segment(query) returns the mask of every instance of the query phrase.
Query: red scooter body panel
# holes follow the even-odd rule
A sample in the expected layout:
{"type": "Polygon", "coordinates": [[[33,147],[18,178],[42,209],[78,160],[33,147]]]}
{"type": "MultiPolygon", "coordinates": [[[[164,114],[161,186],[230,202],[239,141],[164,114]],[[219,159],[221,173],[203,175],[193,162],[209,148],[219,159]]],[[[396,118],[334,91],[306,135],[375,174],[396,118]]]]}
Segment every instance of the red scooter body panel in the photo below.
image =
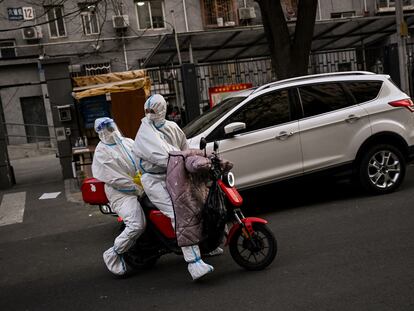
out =
{"type": "Polygon", "coordinates": [[[238,191],[235,187],[230,187],[225,184],[220,178],[218,181],[218,183],[220,187],[224,192],[227,198],[228,198],[232,205],[236,206],[237,207],[242,205],[243,201],[243,199],[238,191]]]}
{"type": "MultiPolygon", "coordinates": [[[[245,225],[248,231],[250,232],[252,229],[252,224],[254,223],[258,223],[267,224],[267,221],[261,218],[253,217],[248,217],[241,220],[245,225]]],[[[233,237],[235,233],[240,226],[242,224],[237,223],[233,225],[228,234],[225,246],[227,246],[233,237]]]]}
{"type": "Polygon", "coordinates": [[[105,193],[104,186],[104,182],[97,180],[99,179],[93,178],[88,178],[83,181],[81,188],[82,196],[84,202],[93,205],[105,205],[109,203],[109,201],[105,193]]]}
{"type": "Polygon", "coordinates": [[[149,219],[165,237],[169,239],[175,239],[176,235],[174,229],[172,228],[171,219],[166,216],[161,212],[156,210],[151,210],[149,214],[149,219]]]}

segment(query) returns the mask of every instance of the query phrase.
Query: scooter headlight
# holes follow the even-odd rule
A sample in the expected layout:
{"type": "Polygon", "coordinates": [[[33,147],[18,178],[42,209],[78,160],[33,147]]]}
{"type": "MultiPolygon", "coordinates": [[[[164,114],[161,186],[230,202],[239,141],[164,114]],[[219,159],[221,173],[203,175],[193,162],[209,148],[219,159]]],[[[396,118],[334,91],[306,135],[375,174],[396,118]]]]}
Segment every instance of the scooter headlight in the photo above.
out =
{"type": "Polygon", "coordinates": [[[230,187],[234,187],[235,183],[235,178],[233,173],[231,172],[226,172],[223,177],[223,181],[226,182],[224,183],[230,187]]]}

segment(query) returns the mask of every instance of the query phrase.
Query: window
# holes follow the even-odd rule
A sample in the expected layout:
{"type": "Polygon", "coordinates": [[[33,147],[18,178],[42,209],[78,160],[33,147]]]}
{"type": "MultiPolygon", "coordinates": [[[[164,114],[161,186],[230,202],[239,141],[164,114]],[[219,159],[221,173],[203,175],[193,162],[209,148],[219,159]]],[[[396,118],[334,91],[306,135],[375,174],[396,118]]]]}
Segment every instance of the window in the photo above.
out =
{"type": "Polygon", "coordinates": [[[10,41],[0,41],[0,57],[3,58],[12,58],[16,57],[15,44],[16,43],[12,40],[8,40],[10,41]]]}
{"type": "Polygon", "coordinates": [[[208,141],[219,140],[223,139],[225,137],[224,132],[224,127],[229,124],[235,122],[244,122],[246,125],[246,129],[242,132],[249,132],[285,123],[291,121],[291,117],[289,103],[289,90],[283,90],[266,94],[254,99],[245,105],[222,123],[207,139],[208,141]]]}
{"type": "Polygon", "coordinates": [[[331,13],[331,17],[332,19],[339,18],[346,18],[355,17],[355,11],[349,11],[347,12],[341,12],[331,13]]]}
{"type": "Polygon", "coordinates": [[[49,25],[50,37],[54,38],[65,37],[66,35],[66,31],[64,19],[63,14],[63,7],[59,6],[48,6],[50,7],[45,7],[49,23],[49,25]]]}
{"type": "Polygon", "coordinates": [[[207,27],[212,26],[216,27],[227,26],[235,26],[236,16],[234,2],[233,0],[203,0],[203,8],[204,22],[207,27]]]}
{"type": "Polygon", "coordinates": [[[164,17],[164,6],[163,1],[153,0],[155,1],[135,1],[136,5],[138,21],[138,25],[139,29],[150,29],[165,28],[164,17]]]}
{"type": "Polygon", "coordinates": [[[82,23],[84,34],[87,35],[99,34],[99,26],[98,17],[95,11],[83,11],[81,14],[82,23]]]}
{"type": "Polygon", "coordinates": [[[221,103],[216,105],[210,110],[204,113],[192,121],[183,128],[183,130],[187,137],[190,138],[195,136],[201,133],[207,129],[211,126],[221,118],[229,111],[235,107],[245,99],[245,97],[232,97],[224,99],[221,103]]]}
{"type": "Polygon", "coordinates": [[[299,88],[300,96],[304,112],[305,117],[308,117],[332,111],[343,108],[349,106],[348,99],[344,91],[339,83],[325,83],[327,84],[322,84],[303,86],[299,88]]]}
{"type": "Polygon", "coordinates": [[[355,99],[357,103],[361,103],[369,101],[374,99],[377,97],[382,85],[382,81],[360,81],[356,82],[343,82],[344,86],[351,92],[355,99]]]}

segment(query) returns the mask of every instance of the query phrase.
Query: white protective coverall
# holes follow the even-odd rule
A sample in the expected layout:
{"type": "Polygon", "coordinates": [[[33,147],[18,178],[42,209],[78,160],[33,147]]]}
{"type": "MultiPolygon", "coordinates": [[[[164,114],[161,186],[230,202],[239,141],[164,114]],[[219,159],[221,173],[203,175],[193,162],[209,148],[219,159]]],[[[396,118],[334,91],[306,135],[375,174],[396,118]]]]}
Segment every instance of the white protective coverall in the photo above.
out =
{"type": "Polygon", "coordinates": [[[100,141],[95,150],[92,166],[92,172],[94,177],[105,183],[105,192],[108,198],[112,210],[122,218],[126,228],[122,232],[115,240],[113,246],[104,252],[103,257],[105,264],[112,273],[116,275],[123,275],[127,273],[127,267],[122,255],[130,248],[145,229],[145,216],[137,197],[143,195],[143,188],[133,181],[137,174],[137,165],[132,152],[133,140],[122,136],[113,120],[109,118],[100,118],[95,120],[95,131],[99,134],[100,141]]]}
{"type": "MultiPolygon", "coordinates": [[[[160,94],[155,94],[148,98],[144,106],[146,117],[141,120],[141,125],[136,136],[133,151],[138,158],[140,170],[142,174],[141,181],[146,194],[154,205],[162,212],[171,219],[173,227],[175,227],[174,213],[171,199],[166,187],[166,173],[168,160],[170,151],[180,151],[188,149],[188,144],[185,135],[176,123],[165,119],[167,105],[165,99],[160,94]]],[[[198,245],[182,247],[184,258],[188,264],[188,269],[193,279],[197,279],[214,270],[212,266],[203,262],[198,245]]]]}

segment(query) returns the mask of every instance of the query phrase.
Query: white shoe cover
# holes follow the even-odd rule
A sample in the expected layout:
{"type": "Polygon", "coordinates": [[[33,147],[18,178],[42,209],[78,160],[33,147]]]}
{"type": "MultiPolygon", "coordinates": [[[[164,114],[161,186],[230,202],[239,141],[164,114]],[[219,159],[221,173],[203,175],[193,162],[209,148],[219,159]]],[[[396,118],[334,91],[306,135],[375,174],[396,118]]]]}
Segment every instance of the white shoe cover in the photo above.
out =
{"type": "Polygon", "coordinates": [[[113,247],[111,247],[103,253],[103,258],[106,265],[109,271],[118,276],[126,275],[127,271],[127,270],[125,262],[121,255],[120,255],[115,252],[113,247]]]}
{"type": "Polygon", "coordinates": [[[211,257],[216,256],[222,255],[224,252],[224,250],[222,248],[218,247],[216,249],[206,254],[205,256],[211,257]]]}
{"type": "Polygon", "coordinates": [[[193,280],[195,280],[199,279],[205,275],[214,271],[214,270],[213,266],[210,265],[205,263],[202,259],[199,259],[198,261],[191,263],[188,264],[188,271],[189,271],[191,275],[193,280]]]}
{"type": "Polygon", "coordinates": [[[207,264],[201,259],[199,246],[197,245],[191,245],[193,246],[188,246],[180,248],[182,249],[182,250],[185,261],[188,263],[188,269],[194,281],[209,273],[214,271],[214,268],[210,265],[207,264]]]}

